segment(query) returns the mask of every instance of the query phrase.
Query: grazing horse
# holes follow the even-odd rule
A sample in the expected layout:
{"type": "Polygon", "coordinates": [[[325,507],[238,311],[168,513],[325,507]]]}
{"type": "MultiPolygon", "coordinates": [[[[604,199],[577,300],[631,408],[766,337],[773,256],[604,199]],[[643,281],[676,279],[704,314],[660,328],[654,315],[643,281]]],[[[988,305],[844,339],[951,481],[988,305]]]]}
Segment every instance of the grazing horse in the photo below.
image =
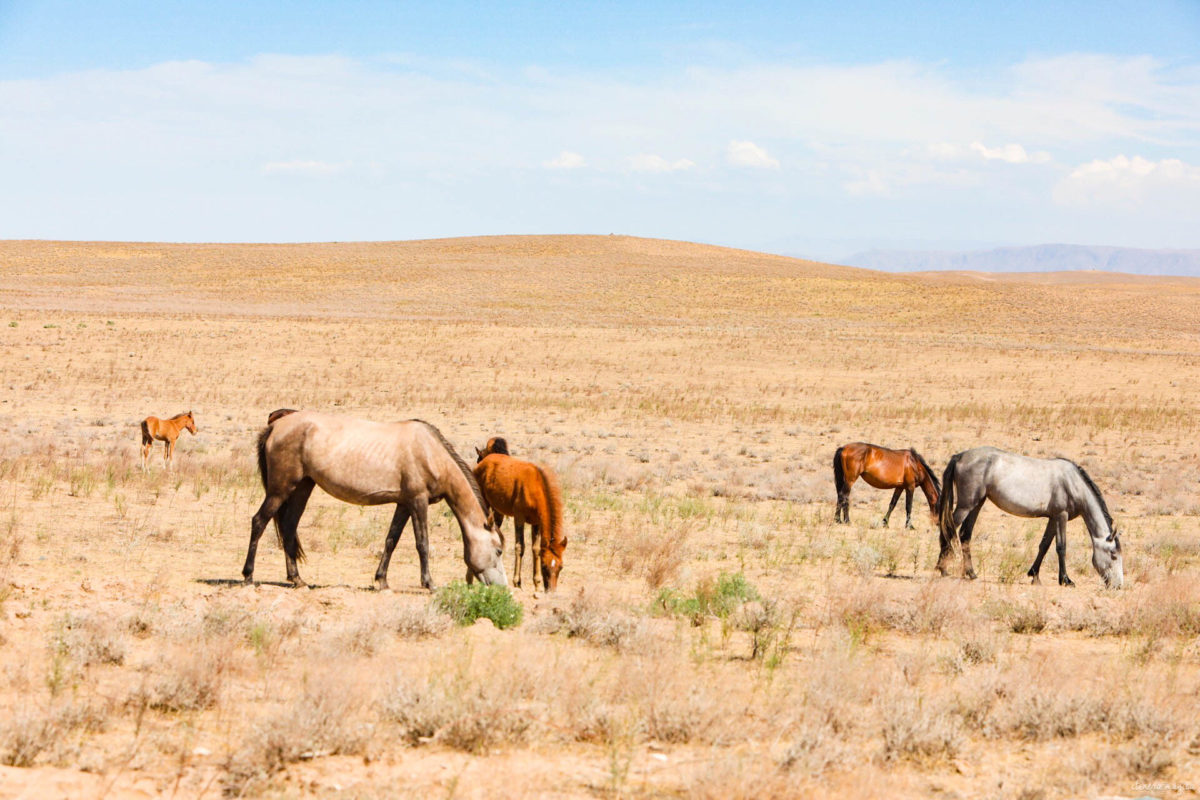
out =
{"type": "Polygon", "coordinates": [[[931,513],[936,518],[938,502],[941,488],[934,472],[915,449],[895,450],[855,441],[838,448],[834,454],[833,467],[837,498],[835,521],[849,523],[849,496],[851,487],[860,475],[867,484],[879,489],[895,488],[889,507],[883,518],[885,528],[903,490],[906,497],[906,529],[912,529],[911,517],[914,489],[919,485],[928,501],[931,513]]]}
{"type": "Polygon", "coordinates": [[[512,516],[516,535],[514,585],[520,587],[522,562],[525,548],[524,524],[531,524],[531,545],[538,552],[532,568],[533,586],[537,589],[539,567],[545,591],[554,591],[563,563],[563,554],[568,540],[563,530],[563,516],[561,492],[556,476],[548,468],[510,457],[505,439],[494,436],[483,449],[476,448],[477,458],[474,474],[491,508],[496,527],[500,525],[504,516],[512,516]]]}
{"type": "Polygon", "coordinates": [[[978,447],[952,456],[943,476],[943,492],[939,506],[940,555],[937,568],[945,576],[956,545],[961,545],[964,578],[976,578],[969,549],[975,520],[987,499],[1005,511],[1020,517],[1047,517],[1048,521],[1036,558],[1027,574],[1037,585],[1041,565],[1052,539],[1056,540],[1060,585],[1074,585],[1067,574],[1065,560],[1065,528],[1067,521],[1082,515],[1092,541],[1094,567],[1109,588],[1120,588],[1123,582],[1123,562],[1119,537],[1100,491],[1087,473],[1072,461],[1060,458],[1044,459],[1032,458],[989,447],[978,447]]]}
{"type": "Polygon", "coordinates": [[[142,443],[142,470],[147,471],[149,455],[155,440],[164,441],[164,460],[166,468],[171,468],[176,442],[182,430],[186,429],[195,436],[197,430],[192,410],[164,420],[154,416],[150,416],[141,421],[142,443]]]}
{"type": "Polygon", "coordinates": [[[288,580],[295,586],[304,586],[296,564],[305,557],[297,533],[297,525],[315,485],[342,501],[362,505],[397,504],[375,576],[376,588],[386,589],[389,560],[405,525],[412,518],[423,587],[435,588],[428,567],[427,506],[444,499],[449,504],[462,532],[468,578],[503,586],[507,584],[502,558],[503,540],[488,521],[489,507],[468,467],[434,426],[419,420],[391,423],[378,423],[309,411],[278,410],[257,440],[258,463],[266,497],[252,520],[248,553],[242,573],[245,583],[252,581],[257,543],[265,527],[273,518],[285,557],[288,580]]]}

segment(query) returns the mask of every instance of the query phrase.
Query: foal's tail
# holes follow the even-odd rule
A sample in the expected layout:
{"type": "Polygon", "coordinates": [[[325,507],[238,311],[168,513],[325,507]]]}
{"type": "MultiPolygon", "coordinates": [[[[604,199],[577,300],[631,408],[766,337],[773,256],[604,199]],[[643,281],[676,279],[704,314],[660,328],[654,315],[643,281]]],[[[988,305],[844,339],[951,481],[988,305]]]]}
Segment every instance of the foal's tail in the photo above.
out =
{"type": "Polygon", "coordinates": [[[835,452],[833,460],[833,467],[835,486],[839,500],[850,491],[846,480],[845,475],[842,457],[844,446],[838,448],[835,452]]]}
{"type": "Polygon", "coordinates": [[[142,435],[142,445],[153,444],[153,438],[149,430],[148,419],[143,419],[140,424],[142,435]]]}
{"type": "Polygon", "coordinates": [[[962,454],[958,453],[952,456],[943,474],[941,492],[938,503],[939,531],[943,555],[948,551],[955,534],[953,519],[955,496],[955,481],[957,470],[957,466],[962,454]]]}
{"type": "Polygon", "coordinates": [[[543,508],[539,509],[541,520],[543,543],[556,545],[557,554],[561,559],[562,551],[567,545],[567,537],[563,529],[563,505],[560,487],[556,476],[551,470],[538,466],[537,470],[542,482],[546,501],[543,508]]]}

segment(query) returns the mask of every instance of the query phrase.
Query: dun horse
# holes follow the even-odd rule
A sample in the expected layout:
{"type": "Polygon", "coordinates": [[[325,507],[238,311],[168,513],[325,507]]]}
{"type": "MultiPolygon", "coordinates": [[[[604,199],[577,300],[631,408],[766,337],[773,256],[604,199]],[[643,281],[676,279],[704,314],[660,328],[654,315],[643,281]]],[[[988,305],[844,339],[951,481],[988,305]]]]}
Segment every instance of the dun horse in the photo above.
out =
{"type": "Polygon", "coordinates": [[[155,440],[164,441],[164,462],[167,469],[171,468],[176,442],[183,429],[187,429],[191,434],[195,435],[197,430],[192,412],[189,411],[164,420],[154,416],[150,416],[141,421],[142,443],[142,468],[145,472],[148,467],[148,458],[155,440]]]}
{"type": "Polygon", "coordinates": [[[252,580],[257,544],[266,525],[273,519],[285,554],[287,579],[296,586],[303,586],[296,564],[305,557],[296,530],[314,485],[341,500],[360,505],[397,504],[374,579],[377,589],[387,589],[387,572],[392,552],[407,522],[412,519],[423,587],[435,588],[428,567],[428,505],[446,499],[462,531],[468,580],[477,578],[488,584],[507,585],[502,556],[503,540],[488,521],[489,508],[469,468],[435,427],[419,420],[385,424],[313,412],[277,410],[258,438],[258,463],[266,497],[253,519],[243,578],[248,584],[252,580]]]}
{"type": "Polygon", "coordinates": [[[474,473],[491,508],[497,529],[505,516],[512,516],[516,533],[514,585],[521,586],[522,563],[525,547],[524,524],[531,524],[531,545],[537,554],[532,567],[533,586],[537,589],[539,568],[545,591],[554,591],[563,563],[563,553],[568,542],[563,530],[563,517],[561,493],[556,476],[547,468],[510,457],[505,439],[494,437],[488,441],[483,451],[476,447],[477,461],[474,473]]]}
{"type": "Polygon", "coordinates": [[[1040,567],[1053,538],[1056,542],[1060,585],[1074,585],[1067,574],[1065,560],[1065,527],[1068,520],[1082,516],[1092,540],[1094,567],[1108,587],[1120,588],[1123,582],[1123,563],[1119,537],[1099,489],[1083,469],[1067,459],[1037,459],[1011,453],[991,447],[979,447],[952,456],[943,476],[943,492],[939,506],[940,556],[937,569],[946,575],[956,545],[961,547],[963,575],[968,578],[976,578],[971,558],[970,542],[977,517],[985,501],[989,499],[1004,511],[1020,517],[1048,517],[1048,522],[1035,560],[1027,574],[1035,584],[1039,582],[1040,567]]]}
{"type": "Polygon", "coordinates": [[[871,486],[880,489],[895,489],[882,523],[885,528],[903,490],[906,497],[906,528],[912,529],[911,517],[914,489],[919,486],[925,495],[932,515],[936,518],[938,501],[941,488],[934,472],[915,449],[894,450],[856,441],[838,448],[833,459],[834,480],[837,491],[837,504],[835,510],[835,521],[849,523],[849,496],[852,485],[860,477],[871,486]]]}

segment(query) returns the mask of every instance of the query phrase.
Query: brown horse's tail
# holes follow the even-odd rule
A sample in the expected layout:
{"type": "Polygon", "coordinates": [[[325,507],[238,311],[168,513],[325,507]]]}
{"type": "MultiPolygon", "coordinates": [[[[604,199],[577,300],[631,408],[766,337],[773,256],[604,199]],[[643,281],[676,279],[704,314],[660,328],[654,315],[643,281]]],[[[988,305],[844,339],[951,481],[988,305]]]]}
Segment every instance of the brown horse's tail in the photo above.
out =
{"type": "Polygon", "coordinates": [[[926,480],[932,484],[934,491],[930,493],[926,491],[927,498],[929,502],[931,513],[936,516],[939,512],[939,505],[941,494],[941,485],[934,471],[918,452],[914,449],[910,448],[909,452],[921,467],[925,477],[922,483],[926,480]]]}
{"type": "Polygon", "coordinates": [[[542,481],[546,499],[545,508],[539,510],[541,519],[542,539],[546,546],[553,544],[557,546],[557,555],[561,558],[562,552],[567,545],[567,538],[563,526],[563,505],[560,487],[556,475],[549,469],[538,466],[537,471],[542,481]]]}
{"type": "Polygon", "coordinates": [[[837,448],[834,455],[833,462],[834,481],[839,503],[843,496],[848,495],[849,489],[846,479],[842,457],[844,446],[837,448]]]}
{"type": "Polygon", "coordinates": [[[952,456],[943,474],[942,483],[942,489],[938,504],[939,533],[941,546],[941,558],[945,558],[949,553],[953,545],[955,534],[953,519],[955,495],[955,481],[958,463],[962,454],[958,453],[952,456]]]}
{"type": "Polygon", "coordinates": [[[147,419],[143,419],[140,424],[142,435],[142,445],[153,444],[153,438],[150,433],[147,419]]]}

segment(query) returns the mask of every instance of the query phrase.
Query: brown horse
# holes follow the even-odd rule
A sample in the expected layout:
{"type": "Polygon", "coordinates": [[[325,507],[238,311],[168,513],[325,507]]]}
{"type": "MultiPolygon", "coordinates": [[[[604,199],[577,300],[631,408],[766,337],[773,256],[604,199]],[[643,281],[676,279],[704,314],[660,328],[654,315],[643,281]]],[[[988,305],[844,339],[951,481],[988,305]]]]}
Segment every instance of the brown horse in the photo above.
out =
{"type": "Polygon", "coordinates": [[[151,415],[141,422],[142,440],[142,469],[146,472],[149,455],[155,440],[164,441],[164,461],[167,468],[171,468],[176,441],[183,429],[187,429],[192,435],[196,434],[197,430],[192,412],[188,411],[165,420],[151,415]]]}
{"type": "Polygon", "coordinates": [[[498,530],[504,516],[513,517],[516,536],[514,586],[521,586],[521,568],[525,548],[524,524],[531,524],[531,544],[538,554],[531,571],[534,588],[537,588],[539,566],[545,591],[555,591],[567,541],[564,531],[561,493],[556,476],[548,468],[510,457],[505,439],[493,436],[482,450],[476,447],[477,463],[473,472],[492,510],[493,520],[498,530]]]}
{"type": "Polygon", "coordinates": [[[914,489],[919,485],[929,504],[931,513],[936,517],[941,488],[937,476],[915,449],[895,450],[855,441],[838,448],[833,459],[834,478],[837,491],[835,521],[849,523],[849,497],[851,486],[861,476],[865,482],[878,489],[895,489],[883,522],[885,528],[903,490],[906,496],[906,528],[912,528],[911,518],[914,489]]]}
{"type": "Polygon", "coordinates": [[[304,586],[296,564],[305,557],[297,533],[298,524],[315,485],[342,501],[362,505],[397,504],[375,576],[376,588],[386,590],[389,560],[405,525],[412,518],[423,587],[434,589],[428,565],[428,505],[445,499],[461,527],[468,580],[476,578],[487,584],[506,585],[502,556],[503,541],[488,522],[488,506],[468,466],[434,426],[419,420],[390,423],[379,423],[309,411],[278,410],[270,415],[271,421],[259,436],[257,449],[259,469],[266,497],[252,520],[249,546],[242,574],[246,584],[252,581],[258,541],[267,524],[274,519],[284,553],[287,578],[294,586],[304,586]]]}

